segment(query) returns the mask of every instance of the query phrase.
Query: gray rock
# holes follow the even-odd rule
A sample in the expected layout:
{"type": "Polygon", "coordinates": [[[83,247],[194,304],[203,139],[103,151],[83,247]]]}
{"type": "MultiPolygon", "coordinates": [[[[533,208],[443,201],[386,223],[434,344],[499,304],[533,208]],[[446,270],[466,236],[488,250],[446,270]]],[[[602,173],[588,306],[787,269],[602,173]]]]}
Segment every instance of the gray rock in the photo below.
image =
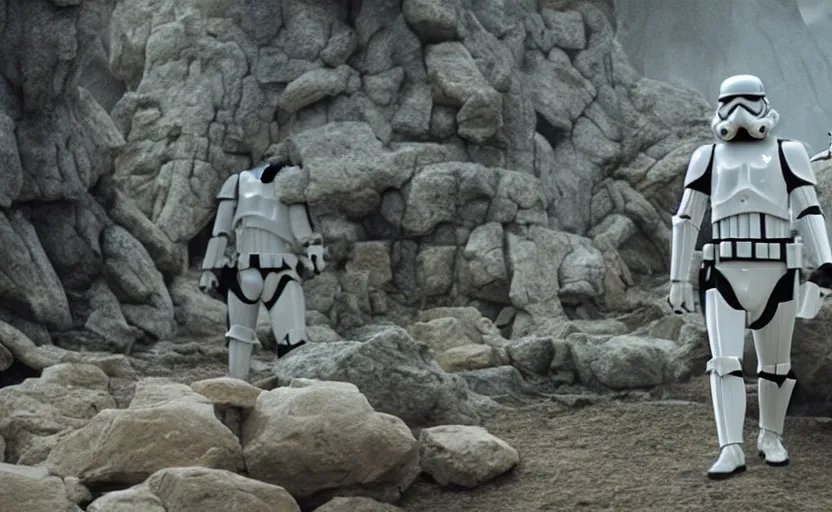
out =
{"type": "Polygon", "coordinates": [[[572,344],[565,339],[552,339],[552,358],[549,370],[551,381],[555,384],[573,384],[578,376],[572,352],[572,344]]]}
{"type": "Polygon", "coordinates": [[[471,54],[482,74],[497,91],[504,93],[509,90],[516,62],[509,48],[496,37],[485,29],[478,18],[471,11],[464,13],[464,29],[463,43],[471,54]]]}
{"type": "Polygon", "coordinates": [[[409,184],[405,202],[405,212],[402,221],[402,226],[414,235],[421,235],[426,234],[435,228],[439,223],[453,221],[456,210],[457,186],[455,166],[447,164],[427,166],[417,172],[409,184]]]}
{"type": "Polygon", "coordinates": [[[292,352],[277,363],[274,371],[282,383],[297,377],[348,382],[356,385],[376,410],[400,417],[412,426],[423,426],[454,423],[470,424],[479,422],[479,417],[471,402],[465,382],[457,376],[448,374],[441,370],[431,355],[427,346],[418,344],[401,328],[391,327],[380,332],[364,342],[336,342],[305,346],[292,352]]]}
{"type": "Polygon", "coordinates": [[[475,143],[482,143],[493,137],[502,126],[502,97],[498,92],[486,90],[471,95],[458,112],[456,118],[459,136],[475,143]]]}
{"type": "Polygon", "coordinates": [[[429,134],[432,108],[432,100],[430,87],[422,83],[417,83],[412,86],[404,93],[404,97],[391,122],[393,130],[409,136],[424,138],[429,134]]]}
{"type": "Polygon", "coordinates": [[[672,341],[653,338],[645,338],[630,336],[616,336],[602,342],[579,340],[573,334],[566,339],[571,343],[572,354],[582,383],[587,384],[597,383],[613,389],[649,388],[665,382],[665,369],[668,364],[669,354],[676,349],[676,344],[672,341]]]}
{"type": "Polygon", "coordinates": [[[496,222],[492,222],[480,226],[473,230],[462,254],[466,260],[466,268],[468,280],[468,285],[472,288],[471,292],[496,283],[497,286],[504,286],[509,276],[507,270],[503,247],[504,243],[504,234],[502,225],[496,222]]]}
{"type": "Polygon", "coordinates": [[[140,243],[121,227],[115,226],[105,230],[102,237],[102,250],[105,261],[104,276],[121,303],[124,316],[130,324],[138,327],[157,339],[165,339],[174,332],[174,313],[172,300],[161,274],[156,268],[150,256],[140,243]]]}
{"type": "Polygon", "coordinates": [[[405,19],[413,31],[426,43],[433,43],[455,39],[458,34],[458,21],[457,14],[460,7],[458,0],[404,0],[402,4],[402,11],[405,19]]]}
{"type": "Polygon", "coordinates": [[[564,315],[558,296],[559,288],[559,269],[570,247],[568,239],[565,235],[537,226],[532,226],[529,231],[531,240],[522,239],[514,235],[508,235],[508,248],[512,277],[509,295],[513,306],[524,313],[516,316],[512,333],[513,337],[522,337],[564,315]]]}
{"type": "MultiPolygon", "coordinates": [[[[704,374],[707,362],[711,357],[707,330],[701,322],[686,322],[680,329],[677,341],[678,347],[669,354],[668,368],[668,379],[672,382],[684,382],[695,376],[704,374]]],[[[756,371],[755,362],[747,363],[748,358],[743,359],[746,375],[754,375],[756,371]]]]}
{"type": "Polygon", "coordinates": [[[91,312],[84,325],[85,329],[100,336],[113,344],[116,351],[127,354],[131,351],[132,343],[144,335],[140,329],[128,325],[119,305],[118,299],[103,280],[98,280],[87,293],[91,312]]]}
{"type": "Polygon", "coordinates": [[[224,303],[201,292],[198,287],[199,274],[195,272],[176,277],[169,287],[171,299],[173,305],[178,334],[202,337],[222,337],[226,330],[227,308],[224,303]]]}
{"type": "Polygon", "coordinates": [[[433,427],[422,431],[420,438],[420,460],[423,470],[434,478],[441,486],[451,484],[472,488],[510,470],[519,463],[520,459],[518,452],[504,441],[489,433],[483,427],[454,425],[433,427]]]}
{"type": "Polygon", "coordinates": [[[43,248],[32,224],[17,210],[0,213],[0,232],[5,260],[4,270],[0,275],[0,294],[5,297],[7,307],[37,322],[41,322],[53,329],[67,329],[72,323],[67,297],[55,271],[43,248]]]}
{"type": "Polygon", "coordinates": [[[78,507],[72,507],[67,497],[67,490],[61,478],[51,475],[45,468],[27,465],[13,465],[0,462],[0,478],[3,482],[2,493],[5,502],[4,509],[10,512],[22,512],[33,508],[41,510],[70,511],[78,507]]]}
{"type": "Polygon", "coordinates": [[[430,129],[430,135],[438,139],[445,139],[452,136],[457,132],[456,121],[456,114],[457,110],[451,107],[440,105],[434,105],[431,112],[430,129]]]}
{"type": "MultiPolygon", "coordinates": [[[[594,318],[596,306],[626,312],[645,300],[636,284],[641,273],[665,273],[670,232],[664,219],[676,205],[687,158],[706,130],[711,107],[694,94],[639,76],[614,38],[617,20],[599,6],[551,1],[513,5],[503,1],[367,0],[351,12],[337,2],[227,3],[118,2],[113,13],[103,3],[61,0],[62,8],[36,2],[5,22],[7,34],[30,34],[25,39],[6,38],[0,90],[0,146],[6,149],[8,178],[0,189],[0,203],[9,219],[7,257],[23,275],[0,283],[0,295],[7,298],[1,316],[41,343],[50,341],[46,329],[88,328],[125,344],[137,327],[152,337],[172,336],[176,323],[184,336],[222,332],[221,308],[182,283],[187,247],[196,248],[215,214],[215,194],[227,176],[266,158],[287,159],[296,166],[278,177],[281,199],[309,203],[316,229],[324,234],[333,259],[330,271],[304,284],[321,340],[337,339],[329,325],[341,332],[376,321],[412,325],[415,309],[447,304],[475,304],[491,317],[510,305],[512,314],[500,324],[515,337],[560,334],[566,305],[579,317],[594,318]],[[384,258],[366,248],[387,240],[384,258]],[[119,96],[109,115],[98,103],[119,96]],[[23,32],[19,19],[26,19],[35,32],[23,32]]],[[[498,349],[505,341],[499,334],[478,332],[466,325],[463,331],[498,349]]],[[[65,330],[55,339],[79,347],[94,334],[65,330]]],[[[651,335],[671,336],[670,326],[656,326],[651,335]]],[[[192,351],[191,358],[219,355],[192,351]]],[[[615,326],[638,323],[635,316],[615,326]]]]}
{"type": "Polygon", "coordinates": [[[536,112],[540,115],[555,129],[570,131],[574,122],[591,102],[596,94],[595,87],[573,67],[569,58],[562,50],[554,49],[546,59],[543,55],[533,52],[529,53],[529,67],[525,74],[536,112]]]}
{"type": "Polygon", "coordinates": [[[548,375],[555,353],[552,339],[548,338],[529,337],[511,341],[507,348],[512,365],[517,367],[522,370],[538,375],[548,375]]]}
{"type": "Polygon", "coordinates": [[[320,56],[323,61],[328,65],[335,68],[345,63],[357,48],[357,37],[353,28],[336,21],[333,27],[331,36],[326,46],[321,52],[320,56]]]}
{"type": "Polygon", "coordinates": [[[470,53],[463,44],[456,42],[447,42],[429,46],[426,51],[426,63],[435,103],[463,107],[457,114],[457,122],[461,124],[460,135],[475,142],[481,142],[495,134],[502,124],[502,97],[487,81],[474,62],[470,53]]]}
{"type": "Polygon", "coordinates": [[[31,220],[47,256],[52,263],[65,288],[69,291],[85,291],[100,274],[103,266],[100,242],[102,230],[111,224],[106,212],[91,195],[84,195],[75,202],[55,202],[37,206],[32,209],[31,220]]]}
{"type": "MultiPolygon", "coordinates": [[[[559,294],[562,301],[570,303],[579,303],[600,296],[604,291],[604,279],[606,271],[606,266],[601,252],[585,239],[573,244],[573,248],[564,259],[560,268],[560,280],[561,286],[559,294]]],[[[572,238],[574,243],[580,239],[572,238]]]]}
{"type": "Polygon", "coordinates": [[[321,68],[320,64],[301,59],[295,59],[289,58],[283,50],[271,47],[265,47],[260,49],[254,71],[255,76],[258,82],[264,84],[270,84],[274,83],[283,84],[287,84],[297,79],[306,73],[321,68]]]}
{"type": "Polygon", "coordinates": [[[550,34],[554,45],[564,50],[581,50],[585,48],[586,44],[586,38],[585,27],[581,13],[576,11],[557,11],[552,9],[544,8],[541,11],[542,18],[546,26],[549,30],[547,34],[550,34]]]}
{"type": "Polygon", "coordinates": [[[329,20],[317,14],[314,10],[306,8],[288,10],[284,20],[286,28],[278,34],[289,57],[306,61],[314,61],[325,47],[328,41],[329,25],[329,20]]]}
{"type": "MultiPolygon", "coordinates": [[[[10,367],[11,367],[15,360],[14,357],[8,349],[4,345],[0,345],[0,372],[4,372],[10,367]]],[[[0,458],[0,462],[4,462],[2,458],[0,458]]],[[[5,448],[5,443],[3,443],[2,447],[5,448]]]]}
{"type": "Polygon", "coordinates": [[[371,99],[377,103],[383,105],[387,105],[391,103],[398,92],[404,78],[404,70],[400,67],[394,67],[394,68],[376,75],[370,75],[363,78],[364,84],[364,88],[371,99]]]}
{"type": "Polygon", "coordinates": [[[419,282],[423,290],[426,295],[444,295],[450,290],[454,280],[454,267],[457,250],[455,246],[440,246],[436,247],[426,247],[421,250],[417,257],[417,274],[419,282]]]}
{"type": "Polygon", "coordinates": [[[308,71],[287,85],[277,102],[280,108],[290,113],[294,113],[328,96],[335,96],[347,90],[350,79],[354,78],[355,71],[348,66],[342,65],[335,69],[319,69],[308,71]]]}
{"type": "Polygon", "coordinates": [[[23,170],[17,146],[17,142],[14,131],[15,129],[15,123],[13,119],[0,110],[0,157],[5,162],[7,167],[3,174],[6,178],[0,188],[0,205],[4,208],[8,208],[21,192],[23,185],[23,170]]]}
{"type": "Polygon", "coordinates": [[[184,265],[184,258],[183,251],[174,244],[161,229],[149,220],[133,201],[120,192],[116,191],[112,208],[109,211],[111,218],[120,225],[126,229],[145,247],[160,271],[167,276],[175,275],[181,272],[184,265]]]}
{"type": "Polygon", "coordinates": [[[470,389],[475,393],[491,397],[517,397],[522,396],[530,391],[530,386],[525,382],[521,374],[514,366],[505,365],[497,367],[468,371],[457,372],[456,375],[464,379],[470,389]]]}

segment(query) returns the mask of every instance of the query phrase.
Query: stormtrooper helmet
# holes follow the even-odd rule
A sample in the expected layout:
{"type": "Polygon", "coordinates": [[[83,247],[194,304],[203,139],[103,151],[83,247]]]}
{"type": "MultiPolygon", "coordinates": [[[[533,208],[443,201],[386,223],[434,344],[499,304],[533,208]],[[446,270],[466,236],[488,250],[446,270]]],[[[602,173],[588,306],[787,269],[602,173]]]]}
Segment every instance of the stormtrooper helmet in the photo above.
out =
{"type": "Polygon", "coordinates": [[[764,139],[774,127],[779,119],[779,114],[771,107],[766,95],[762,81],[758,77],[751,75],[737,75],[724,80],[721,84],[717,108],[711,124],[715,136],[722,141],[764,139]]]}

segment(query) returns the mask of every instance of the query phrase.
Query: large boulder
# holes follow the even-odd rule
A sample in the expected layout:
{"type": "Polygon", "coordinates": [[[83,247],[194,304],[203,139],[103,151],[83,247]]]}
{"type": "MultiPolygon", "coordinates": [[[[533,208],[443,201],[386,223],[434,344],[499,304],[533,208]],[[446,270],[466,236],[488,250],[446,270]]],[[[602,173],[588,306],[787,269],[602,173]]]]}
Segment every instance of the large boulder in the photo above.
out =
{"type": "Polygon", "coordinates": [[[239,440],[215,416],[212,402],[185,385],[174,383],[165,379],[147,378],[137,384],[133,399],[128,409],[107,409],[99,413],[83,427],[62,439],[49,455],[45,463],[52,473],[63,476],[74,476],[89,484],[138,484],[160,469],[174,467],[195,466],[236,471],[243,469],[242,450],[239,440]]]}
{"type": "Polygon", "coordinates": [[[21,384],[0,388],[0,433],[6,444],[5,455],[9,462],[35,465],[44,461],[52,448],[71,432],[84,426],[100,411],[116,408],[116,403],[108,391],[110,379],[100,368],[89,364],[63,363],[45,368],[40,377],[27,379],[21,384]]]}
{"type": "Polygon", "coordinates": [[[364,342],[351,341],[310,344],[291,352],[277,363],[274,370],[281,382],[288,383],[294,378],[304,378],[348,382],[356,386],[376,410],[397,416],[412,426],[427,426],[446,423],[478,423],[480,419],[465,383],[461,378],[446,373],[439,366],[426,345],[416,343],[403,328],[387,327],[364,342]]]}
{"type": "Polygon", "coordinates": [[[256,405],[243,427],[244,454],[248,474],[260,480],[284,487],[295,497],[327,501],[324,497],[336,494],[363,494],[391,502],[396,501],[418,475],[418,444],[406,424],[397,417],[375,411],[355,385],[339,382],[326,382],[297,379],[289,386],[262,393],[258,396],[256,405]]]}
{"type": "Polygon", "coordinates": [[[589,385],[598,384],[608,388],[621,390],[626,389],[649,388],[668,382],[667,370],[670,354],[678,347],[674,341],[647,337],[624,335],[611,337],[603,335],[591,336],[579,333],[570,335],[565,339],[570,346],[574,364],[581,383],[589,385]]]}
{"type": "Polygon", "coordinates": [[[66,487],[62,479],[52,475],[43,467],[15,465],[0,463],[0,501],[3,505],[4,512],[27,512],[40,511],[73,512],[78,509],[68,499],[66,487]]]}
{"type": "Polygon", "coordinates": [[[108,493],[92,502],[86,510],[90,512],[162,512],[174,510],[178,512],[199,512],[211,510],[244,510],[254,512],[300,512],[300,508],[290,494],[280,487],[241,476],[228,471],[201,467],[181,467],[162,469],[154,473],[143,483],[125,490],[108,493]]]}
{"type": "Polygon", "coordinates": [[[423,429],[420,438],[420,457],[423,470],[430,475],[441,485],[452,484],[469,488],[475,487],[510,470],[521,461],[518,452],[506,442],[489,433],[483,427],[469,426],[447,425],[423,429]]]}

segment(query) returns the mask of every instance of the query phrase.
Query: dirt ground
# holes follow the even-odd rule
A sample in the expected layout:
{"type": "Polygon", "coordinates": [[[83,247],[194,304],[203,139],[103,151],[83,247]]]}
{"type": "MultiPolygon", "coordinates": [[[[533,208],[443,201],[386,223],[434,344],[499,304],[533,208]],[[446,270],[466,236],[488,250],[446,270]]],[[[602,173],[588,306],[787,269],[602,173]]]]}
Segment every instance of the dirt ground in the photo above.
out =
{"type": "Polygon", "coordinates": [[[709,481],[704,473],[718,455],[715,427],[704,380],[698,379],[678,391],[678,396],[697,401],[666,400],[651,402],[610,402],[568,409],[549,400],[496,415],[484,426],[517,449],[521,457],[521,464],[511,473],[473,490],[445,490],[423,479],[414,484],[399,505],[409,512],[511,512],[595,510],[636,511],[728,510],[737,511],[787,511],[832,510],[832,422],[826,419],[802,417],[787,417],[786,438],[792,461],[788,467],[773,468],[764,464],[756,454],[756,419],[747,419],[745,449],[748,471],[725,481],[709,481]]]}
{"type": "MultiPolygon", "coordinates": [[[[661,511],[710,510],[753,511],[832,511],[832,418],[787,417],[785,438],[792,458],[790,466],[775,469],[764,464],[756,454],[756,397],[749,397],[745,449],[748,471],[725,481],[709,481],[704,473],[719,454],[706,376],[668,390],[661,401],[605,401],[583,406],[568,406],[548,398],[495,414],[483,424],[490,432],[508,442],[520,453],[521,463],[512,472],[472,490],[445,489],[423,477],[416,481],[397,505],[409,512],[524,512],[547,511],[661,511]]],[[[165,376],[186,382],[225,374],[225,354],[219,351],[203,358],[198,368],[184,361],[180,368],[160,370],[152,363],[139,370],[141,374],[165,376]]],[[[258,355],[252,380],[267,376],[268,357],[258,355]]]]}

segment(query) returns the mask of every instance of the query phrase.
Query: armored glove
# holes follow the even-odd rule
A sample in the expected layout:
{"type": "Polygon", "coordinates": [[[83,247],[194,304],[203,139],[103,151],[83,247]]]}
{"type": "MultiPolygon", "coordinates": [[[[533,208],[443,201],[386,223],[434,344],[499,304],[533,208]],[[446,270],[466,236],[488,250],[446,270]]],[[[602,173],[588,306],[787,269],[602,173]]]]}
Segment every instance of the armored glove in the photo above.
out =
{"type": "Polygon", "coordinates": [[[325,269],[324,254],[324,246],[319,244],[307,246],[307,257],[311,265],[309,269],[313,271],[316,275],[321,273],[325,269]]]}
{"type": "Polygon", "coordinates": [[[305,249],[306,255],[300,257],[300,261],[306,269],[318,275],[324,270],[325,266],[324,257],[327,252],[323,245],[323,240],[321,236],[317,234],[315,234],[303,241],[303,248],[305,249]]]}
{"type": "Polygon", "coordinates": [[[812,272],[807,279],[807,281],[815,283],[821,290],[821,294],[824,296],[829,294],[832,289],[832,263],[825,263],[812,272]]]}
{"type": "Polygon", "coordinates": [[[694,312],[695,308],[693,289],[692,284],[688,281],[672,281],[667,301],[674,313],[678,314],[682,314],[686,312],[694,312]]]}
{"type": "Polygon", "coordinates": [[[208,293],[218,288],[219,282],[216,275],[213,271],[209,270],[203,271],[199,281],[199,288],[202,293],[208,293]]]}

